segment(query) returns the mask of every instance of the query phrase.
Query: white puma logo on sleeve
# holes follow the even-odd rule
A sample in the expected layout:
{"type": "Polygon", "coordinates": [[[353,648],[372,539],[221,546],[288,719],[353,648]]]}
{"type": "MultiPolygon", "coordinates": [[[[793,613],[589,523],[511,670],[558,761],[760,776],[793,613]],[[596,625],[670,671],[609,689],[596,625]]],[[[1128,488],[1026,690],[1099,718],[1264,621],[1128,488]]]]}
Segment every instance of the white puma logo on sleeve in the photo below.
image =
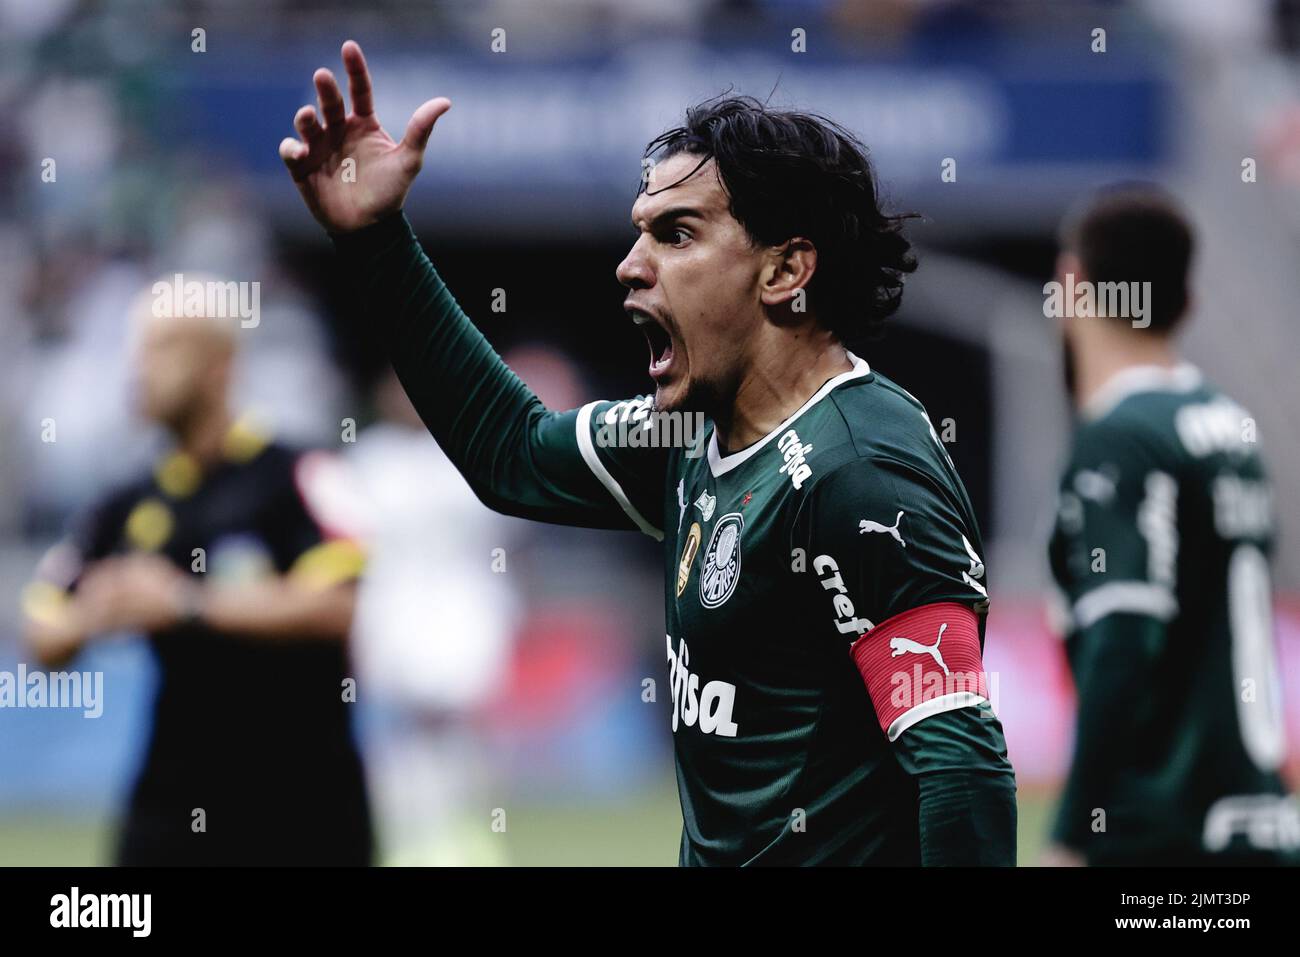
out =
{"type": "Polygon", "coordinates": [[[888,534],[902,546],[907,547],[899,531],[899,525],[904,514],[904,510],[900,510],[897,515],[893,526],[885,526],[876,522],[864,519],[860,521],[859,526],[860,535],[870,532],[888,534]]]}

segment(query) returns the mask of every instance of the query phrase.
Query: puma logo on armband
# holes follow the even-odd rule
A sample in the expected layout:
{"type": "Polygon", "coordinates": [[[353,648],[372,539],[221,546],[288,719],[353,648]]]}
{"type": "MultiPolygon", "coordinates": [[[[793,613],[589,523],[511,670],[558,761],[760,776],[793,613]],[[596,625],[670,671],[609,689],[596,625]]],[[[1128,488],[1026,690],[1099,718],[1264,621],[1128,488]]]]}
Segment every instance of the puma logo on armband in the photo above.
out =
{"type": "Polygon", "coordinates": [[[891,657],[898,657],[908,653],[925,654],[931,656],[936,663],[943,671],[946,676],[951,674],[939,649],[943,634],[948,624],[944,623],[940,626],[936,642],[932,645],[925,645],[905,637],[895,637],[890,639],[891,657]]]}

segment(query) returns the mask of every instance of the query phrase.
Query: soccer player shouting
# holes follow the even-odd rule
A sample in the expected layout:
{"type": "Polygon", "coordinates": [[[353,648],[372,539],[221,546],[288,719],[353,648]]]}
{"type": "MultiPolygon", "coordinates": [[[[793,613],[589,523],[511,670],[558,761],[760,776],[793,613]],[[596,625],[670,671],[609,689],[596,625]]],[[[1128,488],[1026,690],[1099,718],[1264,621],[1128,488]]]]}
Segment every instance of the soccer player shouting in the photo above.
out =
{"type": "Polygon", "coordinates": [[[653,174],[631,208],[636,240],[616,274],[628,291],[625,308],[649,339],[654,396],[549,412],[500,360],[461,310],[421,249],[400,209],[435,123],[452,105],[442,97],[419,106],[398,143],[385,134],[373,112],[370,78],[359,46],[343,45],[353,113],[328,69],[314,75],[321,111],[305,105],[279,150],[309,208],[329,232],[388,343],[395,369],[427,426],[482,500],[502,512],[536,520],[592,527],[639,529],[664,544],[667,655],[683,826],[681,864],[1014,864],[1014,781],[999,721],[990,709],[981,661],[987,589],[976,520],[962,485],[919,402],[845,348],[897,309],[904,274],[915,268],[897,218],[882,213],[865,149],[847,131],[819,116],[771,111],[750,98],[722,98],[688,111],[686,124],[652,142],[653,174]],[[637,439],[635,430],[687,412],[707,416],[705,454],[637,439]],[[354,159],[355,183],[339,174],[354,159]]]}

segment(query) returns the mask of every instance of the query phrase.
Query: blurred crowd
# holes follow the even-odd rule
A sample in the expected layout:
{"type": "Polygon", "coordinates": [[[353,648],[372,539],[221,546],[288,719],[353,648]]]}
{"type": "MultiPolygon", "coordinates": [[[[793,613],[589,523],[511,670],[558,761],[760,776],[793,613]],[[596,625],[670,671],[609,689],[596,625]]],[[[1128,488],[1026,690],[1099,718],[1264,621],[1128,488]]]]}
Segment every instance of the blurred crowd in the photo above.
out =
{"type": "MultiPolygon", "coordinates": [[[[274,413],[277,429],[290,440],[330,442],[357,372],[328,335],[333,321],[315,278],[295,270],[238,166],[177,147],[167,109],[176,89],[155,68],[187,43],[190,25],[201,27],[223,44],[247,23],[242,5],[218,2],[93,4],[65,0],[0,2],[0,183],[0,357],[4,394],[0,433],[12,454],[0,466],[0,528],[25,535],[49,535],[94,486],[131,471],[148,453],[146,439],[128,416],[120,318],[130,297],[149,278],[198,267],[221,275],[262,277],[271,319],[261,327],[239,390],[244,406],[274,413]],[[52,417],[71,442],[33,455],[39,433],[26,425],[52,417]],[[313,403],[297,401],[309,388],[313,403]]],[[[791,24],[805,15],[877,44],[935,24],[958,36],[974,20],[1023,29],[1054,14],[1023,0],[576,0],[539,4],[507,0],[429,4],[397,0],[371,5],[359,16],[353,4],[325,1],[258,4],[256,42],[333,45],[336,22],[408,37],[474,35],[497,18],[529,31],[536,24],[585,47],[658,35],[661,29],[717,31],[732,23],[751,31],[791,24]]],[[[1296,51],[1300,34],[1300,4],[1293,0],[1113,0],[1099,3],[1054,5],[1057,13],[1135,9],[1194,44],[1296,51]]],[[[1300,179],[1300,103],[1261,116],[1260,145],[1285,176],[1300,179]]],[[[1256,111],[1271,102],[1268,90],[1260,90],[1256,111]]]]}

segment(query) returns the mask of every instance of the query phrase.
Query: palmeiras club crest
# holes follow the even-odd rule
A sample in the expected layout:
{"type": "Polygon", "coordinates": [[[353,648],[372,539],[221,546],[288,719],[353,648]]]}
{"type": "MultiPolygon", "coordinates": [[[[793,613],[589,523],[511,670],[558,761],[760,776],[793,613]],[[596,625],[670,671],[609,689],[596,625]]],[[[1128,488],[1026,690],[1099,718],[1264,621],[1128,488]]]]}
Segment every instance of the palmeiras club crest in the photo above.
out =
{"type": "Polygon", "coordinates": [[[714,608],[726,602],[734,592],[741,569],[740,543],[744,520],[740,513],[734,512],[723,516],[715,527],[709,541],[700,575],[700,600],[705,607],[714,608]]]}

